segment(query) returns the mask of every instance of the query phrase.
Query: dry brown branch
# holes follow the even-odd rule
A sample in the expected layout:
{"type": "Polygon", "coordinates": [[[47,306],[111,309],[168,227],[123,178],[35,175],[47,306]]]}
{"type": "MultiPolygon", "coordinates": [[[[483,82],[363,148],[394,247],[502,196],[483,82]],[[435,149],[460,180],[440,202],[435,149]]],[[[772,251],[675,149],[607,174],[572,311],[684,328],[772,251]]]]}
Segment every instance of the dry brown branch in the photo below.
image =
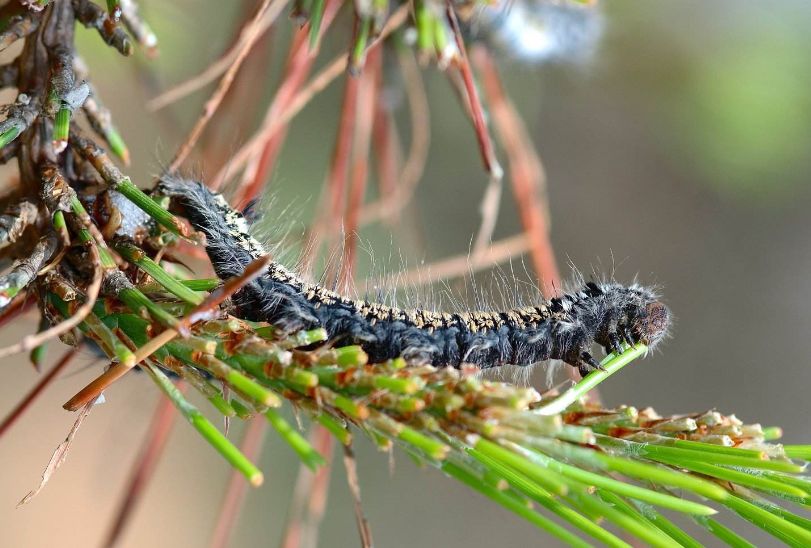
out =
{"type": "Polygon", "coordinates": [[[496,224],[502,191],[503,171],[496,156],[492,138],[487,127],[484,116],[484,111],[474,81],[463,38],[456,14],[452,4],[448,2],[446,8],[446,15],[454,34],[459,56],[455,63],[461,74],[463,81],[471,116],[484,165],[490,177],[480,208],[482,221],[474,242],[473,249],[474,254],[482,253],[490,242],[496,224]]]}
{"type": "Polygon", "coordinates": [[[52,476],[65,460],[73,440],[81,425],[95,404],[95,398],[84,406],[76,419],[65,440],[57,447],[43,472],[40,483],[35,489],[31,491],[18,503],[17,507],[23,506],[32,500],[45,486],[52,476]]]}
{"type": "Polygon", "coordinates": [[[0,247],[2,247],[16,242],[27,228],[36,222],[38,215],[38,208],[31,202],[23,200],[9,207],[0,217],[0,247]]]}
{"type": "Polygon", "coordinates": [[[519,115],[506,93],[501,82],[496,64],[486,49],[478,47],[473,50],[473,59],[482,75],[482,79],[497,132],[508,156],[510,177],[514,196],[525,232],[530,243],[530,254],[543,294],[547,297],[553,297],[561,287],[559,272],[549,236],[550,224],[546,194],[546,178],[542,163],[519,115]]]}
{"type": "Polygon", "coordinates": [[[364,207],[361,213],[360,225],[395,216],[409,204],[423,173],[428,155],[430,143],[430,118],[428,100],[420,70],[412,53],[400,53],[398,56],[409,104],[411,134],[412,139],[408,156],[393,192],[387,196],[382,196],[379,200],[364,207]]]}
{"type": "Polygon", "coordinates": [[[5,326],[18,317],[34,307],[36,300],[32,298],[28,298],[29,294],[25,291],[21,291],[11,302],[11,303],[0,311],[0,328],[5,326]]]}
{"type": "MultiPolygon", "coordinates": [[[[217,189],[221,187],[229,173],[235,173],[242,169],[254,154],[257,148],[263,145],[273,134],[286,125],[306,106],[313,97],[325,89],[329,84],[346,71],[348,64],[348,57],[344,54],[340,54],[323,69],[305,86],[298,92],[281,115],[265,124],[257,130],[247,143],[240,148],[233,156],[227,166],[221,169],[209,183],[210,188],[217,189]]],[[[407,5],[403,5],[391,15],[380,35],[371,43],[370,48],[377,46],[381,40],[389,35],[406,21],[409,14],[407,5]]]]}
{"type": "Polygon", "coordinates": [[[41,18],[37,17],[32,13],[27,12],[20,14],[11,16],[2,33],[0,33],[0,53],[18,40],[27,36],[35,31],[39,25],[41,18]]]}
{"type": "Polygon", "coordinates": [[[133,52],[133,46],[128,36],[124,30],[115,25],[108,24],[108,14],[104,9],[89,0],[72,0],[73,7],[75,11],[76,19],[88,28],[92,28],[96,30],[104,42],[118,50],[123,55],[131,55],[133,52]]]}
{"type": "MultiPolygon", "coordinates": [[[[314,47],[310,47],[309,36],[309,27],[303,27],[294,34],[282,82],[266,112],[263,124],[278,117],[284,110],[304,82],[311,70],[320,49],[320,40],[334,20],[342,4],[341,0],[331,0],[326,4],[319,32],[319,39],[314,47]]],[[[246,166],[239,186],[240,194],[235,204],[246,204],[259,195],[273,167],[277,156],[285,140],[287,124],[270,136],[261,148],[254,155],[246,166]]]]}
{"type": "MultiPolygon", "coordinates": [[[[329,250],[341,232],[349,177],[348,171],[351,153],[352,139],[355,129],[359,78],[350,77],[345,80],[344,96],[341,105],[341,113],[327,177],[323,188],[317,215],[307,235],[307,248],[309,252],[301,268],[308,276],[312,269],[313,263],[323,245],[329,250]]],[[[326,274],[328,279],[336,280],[341,268],[341,264],[332,264],[326,274]]]]}
{"type": "Polygon", "coordinates": [[[376,101],[377,105],[373,127],[372,151],[374,156],[377,176],[378,196],[387,197],[395,192],[397,185],[397,180],[402,169],[402,146],[397,127],[397,123],[393,112],[384,101],[376,101]]]}
{"type": "Polygon", "coordinates": [[[158,56],[157,42],[157,38],[145,21],[140,17],[138,6],[134,0],[120,0],[121,12],[121,19],[126,28],[135,39],[149,58],[154,58],[158,56]]]}
{"type": "Polygon", "coordinates": [[[319,527],[326,505],[333,452],[333,437],[326,429],[316,424],[312,429],[309,441],[313,446],[325,459],[325,464],[313,473],[303,462],[300,466],[290,506],[289,514],[280,546],[284,548],[316,548],[319,527]]]}
{"type": "MultiPolygon", "coordinates": [[[[49,232],[40,238],[27,253],[27,255],[14,261],[9,271],[0,277],[0,311],[9,306],[17,294],[25,289],[50,262],[56,253],[58,246],[58,239],[55,233],[49,232]]],[[[10,228],[14,229],[13,222],[10,228]]]]}
{"type": "Polygon", "coordinates": [[[100,290],[103,277],[103,272],[97,247],[93,244],[88,247],[94,271],[93,279],[87,289],[85,302],[80,307],[76,309],[71,317],[48,329],[33,335],[26,336],[17,344],[0,349],[0,358],[29,350],[49,340],[69,331],[79,325],[92,310],[100,290]]]}
{"type": "Polygon", "coordinates": [[[347,288],[351,282],[355,264],[359,222],[359,214],[365,195],[367,182],[369,154],[377,91],[377,85],[382,71],[382,57],[379,49],[374,49],[367,57],[366,69],[359,77],[354,135],[352,141],[352,147],[347,207],[344,215],[346,236],[344,248],[343,268],[340,274],[339,288],[347,288]]]}
{"type": "Polygon", "coordinates": [[[372,533],[368,521],[363,513],[360,488],[357,471],[357,464],[351,446],[344,444],[343,449],[344,453],[343,460],[347,478],[348,485],[353,498],[354,510],[362,548],[371,548],[373,545],[372,533]]]}
{"type": "Polygon", "coordinates": [[[389,288],[414,287],[422,286],[441,281],[446,281],[473,273],[507,261],[526,253],[529,248],[529,242],[526,234],[522,233],[494,242],[479,254],[468,254],[455,256],[397,274],[383,280],[366,280],[366,286],[371,287],[378,285],[389,288]]]}
{"type": "MultiPolygon", "coordinates": [[[[238,39],[221,57],[209,65],[200,73],[170,88],[146,103],[147,109],[154,112],[164,108],[204,87],[215,80],[219,76],[228,70],[236,61],[243,46],[242,39],[238,39]]],[[[267,31],[276,19],[271,12],[267,12],[257,23],[257,39],[267,31]]]]}
{"type": "Polygon", "coordinates": [[[199,118],[179,148],[168,168],[168,172],[176,172],[193,148],[209,121],[216,111],[229,89],[242,63],[249,52],[252,46],[261,34],[261,20],[267,11],[267,15],[272,21],[279,15],[286,4],[286,0],[263,0],[255,16],[244,28],[240,37],[240,48],[238,54],[223,76],[214,92],[206,102],[199,118]]]}

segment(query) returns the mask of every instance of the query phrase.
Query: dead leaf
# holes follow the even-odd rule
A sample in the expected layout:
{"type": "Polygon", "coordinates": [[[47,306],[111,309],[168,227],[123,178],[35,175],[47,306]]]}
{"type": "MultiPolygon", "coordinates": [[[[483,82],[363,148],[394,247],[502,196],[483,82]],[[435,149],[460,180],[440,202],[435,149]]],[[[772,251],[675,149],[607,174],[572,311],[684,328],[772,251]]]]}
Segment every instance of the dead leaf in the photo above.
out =
{"type": "Polygon", "coordinates": [[[69,449],[74,438],[80,426],[98,400],[97,397],[81,409],[77,418],[64,441],[55,450],[42,475],[40,483],[36,489],[30,492],[18,503],[17,508],[26,504],[36,496],[45,486],[52,476],[65,460],[69,449]]]}

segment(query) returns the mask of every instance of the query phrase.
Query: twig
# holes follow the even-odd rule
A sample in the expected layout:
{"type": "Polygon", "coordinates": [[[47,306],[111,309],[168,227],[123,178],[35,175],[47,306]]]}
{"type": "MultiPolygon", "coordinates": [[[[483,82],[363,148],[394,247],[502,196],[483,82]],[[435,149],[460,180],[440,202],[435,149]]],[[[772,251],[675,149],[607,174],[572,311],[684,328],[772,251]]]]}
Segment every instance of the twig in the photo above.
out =
{"type": "Polygon", "coordinates": [[[37,15],[31,12],[26,12],[22,14],[12,16],[2,33],[0,33],[0,53],[18,40],[31,34],[38,28],[41,18],[37,15]]]}
{"type": "Polygon", "coordinates": [[[53,367],[17,405],[6,417],[0,425],[0,438],[4,435],[7,430],[18,420],[42,392],[73,359],[77,354],[80,347],[77,346],[68,350],[53,367]]]}
{"type": "MultiPolygon", "coordinates": [[[[325,89],[329,84],[346,71],[348,64],[348,57],[344,54],[340,54],[323,69],[304,87],[299,91],[282,114],[263,126],[251,137],[249,141],[238,150],[226,167],[222,168],[210,182],[210,186],[215,189],[220,188],[224,182],[227,173],[237,171],[243,167],[255,153],[256,149],[264,143],[272,135],[284,126],[304,108],[313,97],[325,89]]],[[[381,33],[371,44],[370,49],[402,25],[408,18],[408,5],[404,5],[392,14],[381,33]]]]}
{"type": "Polygon", "coordinates": [[[394,275],[382,281],[368,279],[366,283],[369,287],[379,284],[388,288],[412,287],[426,285],[439,281],[444,281],[479,271],[523,254],[529,249],[529,242],[525,234],[521,233],[495,242],[479,254],[468,254],[455,256],[394,275]]]}
{"type": "Polygon", "coordinates": [[[358,78],[359,82],[357,98],[356,116],[350,170],[350,182],[346,214],[340,217],[345,218],[346,236],[343,265],[339,287],[347,288],[352,279],[355,266],[360,211],[366,192],[370,143],[375,110],[379,92],[378,87],[382,69],[382,51],[377,48],[369,52],[365,70],[358,78]]]}
{"type": "MultiPolygon", "coordinates": [[[[266,112],[263,124],[267,123],[280,115],[290,102],[310,72],[320,48],[320,40],[312,47],[309,42],[307,29],[303,28],[294,33],[282,82],[266,112]]],[[[276,157],[281,149],[286,135],[286,124],[268,138],[261,150],[256,153],[245,169],[239,187],[241,192],[235,204],[246,204],[259,195],[272,168],[276,157]]],[[[339,0],[332,0],[326,3],[318,35],[323,35],[334,20],[342,4],[339,0]]]]}
{"type": "Polygon", "coordinates": [[[361,542],[362,548],[371,548],[373,545],[372,533],[367,519],[364,514],[362,506],[360,488],[357,472],[357,464],[351,446],[347,445],[343,445],[343,450],[344,454],[343,459],[348,485],[353,498],[355,516],[361,542]]]}
{"type": "Polygon", "coordinates": [[[149,58],[155,58],[158,54],[157,46],[158,42],[157,37],[149,26],[140,16],[136,2],[133,0],[120,0],[121,19],[124,25],[139,44],[149,58]]]}
{"type": "Polygon", "coordinates": [[[223,76],[214,92],[204,105],[203,111],[195,124],[178,150],[167,171],[171,173],[176,171],[184,161],[193,148],[206,126],[230,88],[237,73],[252,46],[261,34],[261,19],[268,11],[268,17],[274,21],[286,4],[286,0],[263,0],[255,16],[244,28],[240,38],[240,49],[233,62],[223,76]]]}
{"type": "Polygon", "coordinates": [[[11,206],[2,214],[0,214],[0,247],[12,244],[18,240],[25,230],[36,222],[38,215],[38,209],[34,203],[24,200],[11,206]]]}
{"type": "Polygon", "coordinates": [[[99,6],[89,0],[72,0],[73,6],[77,20],[82,23],[85,27],[95,29],[104,42],[112,46],[123,55],[128,56],[133,53],[133,47],[131,42],[125,31],[118,26],[108,24],[108,15],[106,11],[99,6]]]}
{"type": "Polygon", "coordinates": [[[326,505],[333,452],[333,439],[329,431],[319,425],[314,425],[309,440],[325,458],[326,464],[314,472],[304,464],[300,465],[288,516],[282,540],[280,544],[281,548],[315,548],[317,544],[317,536],[320,523],[326,505]]]}
{"type": "Polygon", "coordinates": [[[423,173],[428,155],[430,142],[430,121],[428,101],[420,71],[412,53],[400,53],[398,57],[403,73],[403,78],[408,99],[411,122],[411,146],[403,169],[397,181],[397,185],[390,195],[381,197],[378,201],[365,206],[361,213],[360,225],[363,225],[393,216],[409,204],[423,173]]]}
{"type": "MultiPolygon", "coordinates": [[[[49,232],[38,241],[25,258],[16,260],[9,272],[0,277],[0,310],[9,305],[14,297],[34,280],[39,272],[46,266],[56,252],[58,245],[58,239],[55,233],[49,232]]],[[[29,347],[21,350],[29,350],[29,347]]],[[[4,355],[0,350],[0,356],[4,355]]]]}
{"type": "Polygon", "coordinates": [[[497,131],[508,155],[510,179],[512,183],[515,201],[520,213],[525,232],[530,242],[530,255],[544,295],[548,297],[554,296],[561,286],[559,273],[549,236],[550,222],[546,197],[546,179],[542,162],[535,150],[520,116],[505,92],[499,76],[497,67],[486,48],[476,47],[473,51],[472,59],[482,73],[485,91],[489,99],[489,105],[497,131]]]}
{"type": "Polygon", "coordinates": [[[94,271],[93,279],[87,289],[85,302],[73,312],[72,316],[44,331],[24,337],[20,342],[14,345],[0,349],[0,358],[30,350],[46,341],[69,331],[81,323],[92,310],[100,291],[104,270],[101,265],[98,249],[95,244],[88,246],[94,271]]]}
{"type": "Polygon", "coordinates": [[[6,119],[0,123],[0,147],[4,147],[16,138],[31,125],[38,115],[40,107],[38,100],[22,93],[17,96],[15,103],[9,107],[6,119]]]}
{"type": "Polygon", "coordinates": [[[3,165],[7,163],[11,160],[17,157],[20,150],[20,142],[14,141],[1,148],[0,149],[0,165],[3,165]]]}
{"type": "MultiPolygon", "coordinates": [[[[130,478],[110,529],[104,542],[104,546],[111,547],[116,545],[141,497],[155,472],[176,419],[177,415],[175,408],[170,399],[162,396],[155,409],[145,440],[141,445],[142,449],[132,469],[130,478]]],[[[179,382],[176,386],[181,392],[186,388],[179,382]]]]}
{"type": "MultiPolygon", "coordinates": [[[[218,59],[209,65],[200,73],[170,88],[146,103],[147,109],[154,112],[164,108],[211,83],[220,75],[233,65],[243,46],[242,39],[236,41],[232,47],[218,59]]],[[[260,36],[271,26],[275,19],[272,13],[267,13],[258,23],[257,30],[260,36]]]]}
{"type": "Polygon", "coordinates": [[[95,404],[95,399],[86,404],[82,409],[75,421],[65,440],[57,447],[43,472],[41,480],[37,488],[31,491],[18,503],[17,507],[23,506],[32,500],[45,486],[51,477],[65,460],[73,440],[81,425],[95,404]]]}
{"type": "MultiPolygon", "coordinates": [[[[378,195],[386,198],[395,192],[399,175],[402,170],[402,147],[393,110],[383,101],[377,101],[373,131],[372,147],[375,160],[377,177],[378,195]]],[[[361,212],[361,223],[363,218],[365,207],[361,212]]]]}
{"type": "MultiPolygon", "coordinates": [[[[355,130],[359,83],[359,78],[347,78],[345,82],[344,93],[341,105],[341,112],[326,181],[318,210],[318,214],[307,236],[307,247],[310,251],[301,270],[309,275],[312,268],[312,262],[316,257],[322,244],[330,250],[340,229],[344,212],[349,176],[348,172],[352,145],[352,140],[355,130]]],[[[327,279],[337,280],[341,268],[340,264],[332,264],[326,274],[327,279]]],[[[339,284],[343,284],[346,280],[341,280],[339,284]]]]}
{"type": "Polygon", "coordinates": [[[19,75],[19,68],[16,61],[6,64],[0,66],[0,88],[16,87],[19,75]]]}
{"type": "Polygon", "coordinates": [[[170,213],[159,205],[136,186],[129,178],[124,175],[102,149],[91,140],[72,130],[70,134],[69,142],[79,155],[90,163],[99,174],[107,185],[120,193],[160,224],[175,234],[186,237],[190,235],[188,228],[170,213]]]}
{"type": "Polygon", "coordinates": [[[446,8],[446,15],[454,34],[459,54],[458,60],[456,64],[462,76],[471,116],[484,165],[490,176],[490,180],[481,204],[482,221],[474,243],[473,250],[474,254],[482,252],[490,242],[497,218],[502,186],[503,171],[496,156],[494,146],[485,121],[483,108],[476,88],[466,50],[465,44],[453,5],[448,1],[446,8]]]}

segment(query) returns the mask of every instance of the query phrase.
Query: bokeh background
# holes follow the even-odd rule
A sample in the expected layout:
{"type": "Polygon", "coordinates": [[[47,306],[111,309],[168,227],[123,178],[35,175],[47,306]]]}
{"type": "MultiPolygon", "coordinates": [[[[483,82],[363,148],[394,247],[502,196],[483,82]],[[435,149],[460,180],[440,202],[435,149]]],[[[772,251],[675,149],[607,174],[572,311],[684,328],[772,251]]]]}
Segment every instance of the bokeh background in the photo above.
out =
{"type": "MultiPolygon", "coordinates": [[[[716,409],[751,422],[783,426],[787,443],[810,442],[809,411],[811,304],[811,153],[811,4],[804,1],[605,0],[605,34],[591,62],[533,67],[503,58],[501,68],[509,90],[533,136],[547,169],[553,243],[559,263],[608,272],[615,266],[617,279],[658,283],[678,319],[672,336],[661,352],[629,368],[600,387],[605,403],[655,407],[662,414],[716,409]]],[[[43,492],[25,508],[15,509],[16,502],[37,483],[47,460],[74,420],[60,405],[99,371],[95,356],[87,350],[0,442],[0,544],[7,546],[95,546],[102,542],[158,396],[149,379],[138,374],[118,383],[84,423],[66,462],[43,492]]],[[[86,31],[79,31],[80,48],[90,65],[93,79],[132,150],[132,179],[146,185],[173,153],[208,93],[198,93],[171,109],[151,114],[141,106],[159,91],[196,73],[225,49],[248,2],[143,0],[143,11],[161,38],[161,58],[123,60],[86,31]]],[[[356,445],[364,504],[378,547],[556,545],[532,527],[430,469],[419,469],[403,454],[395,454],[395,467],[360,436],[356,445]]],[[[377,256],[402,255],[410,266],[466,252],[479,223],[478,206],[486,184],[468,121],[442,72],[430,67],[424,72],[431,106],[432,145],[428,165],[405,223],[409,236],[376,225],[362,233],[377,256]]],[[[123,546],[205,546],[231,469],[185,424],[178,423],[156,476],[125,535],[123,546]]],[[[327,168],[342,89],[334,84],[297,118],[270,185],[277,203],[292,204],[302,227],[312,217],[327,168]]],[[[196,158],[193,170],[205,175],[233,152],[256,126],[273,91],[289,33],[280,31],[263,42],[265,54],[250,61],[239,76],[250,81],[234,98],[241,114],[218,119],[202,145],[210,156],[196,158]]],[[[269,434],[260,464],[266,474],[265,486],[251,492],[233,539],[234,546],[276,546],[281,534],[298,464],[284,444],[269,434]]],[[[358,545],[350,498],[340,464],[336,463],[319,546],[338,547],[358,545]]],[[[0,414],[9,411],[38,377],[24,358],[4,359],[0,414]]],[[[505,192],[495,238],[517,233],[521,227],[511,196],[505,192]]],[[[4,346],[36,327],[31,316],[1,334],[4,346]]],[[[344,46],[345,20],[324,47],[333,54],[344,46]]],[[[776,542],[733,520],[760,546],[776,542]]],[[[543,373],[531,381],[543,387],[543,373]]],[[[55,343],[51,358],[62,352],[55,343]]]]}

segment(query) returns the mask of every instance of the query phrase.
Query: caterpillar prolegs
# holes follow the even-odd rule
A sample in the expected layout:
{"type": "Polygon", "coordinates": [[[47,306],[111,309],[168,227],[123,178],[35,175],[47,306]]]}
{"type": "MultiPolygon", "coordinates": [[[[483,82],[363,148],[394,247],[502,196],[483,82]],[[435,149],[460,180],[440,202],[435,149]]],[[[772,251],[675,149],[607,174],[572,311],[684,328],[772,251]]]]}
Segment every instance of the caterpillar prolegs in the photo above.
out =
{"type": "MultiPolygon", "coordinates": [[[[283,266],[273,262],[266,273],[232,296],[237,315],[249,320],[270,322],[285,331],[323,327],[332,339],[348,344],[359,344],[374,363],[401,356],[409,363],[457,367],[467,362],[485,369],[506,364],[527,365],[553,359],[563,360],[585,374],[600,365],[590,352],[594,342],[609,352],[620,351],[623,342],[633,344],[641,342],[652,348],[666,336],[670,323],[670,312],[653,291],[637,285],[625,286],[611,282],[587,282],[578,290],[536,305],[499,312],[495,311],[447,313],[418,309],[402,309],[363,300],[354,300],[304,280],[283,266]]],[[[221,197],[198,182],[165,177],[156,191],[168,197],[193,226],[206,236],[206,251],[218,277],[225,279],[240,275],[248,264],[267,252],[249,233],[246,220],[221,197]]]]}

